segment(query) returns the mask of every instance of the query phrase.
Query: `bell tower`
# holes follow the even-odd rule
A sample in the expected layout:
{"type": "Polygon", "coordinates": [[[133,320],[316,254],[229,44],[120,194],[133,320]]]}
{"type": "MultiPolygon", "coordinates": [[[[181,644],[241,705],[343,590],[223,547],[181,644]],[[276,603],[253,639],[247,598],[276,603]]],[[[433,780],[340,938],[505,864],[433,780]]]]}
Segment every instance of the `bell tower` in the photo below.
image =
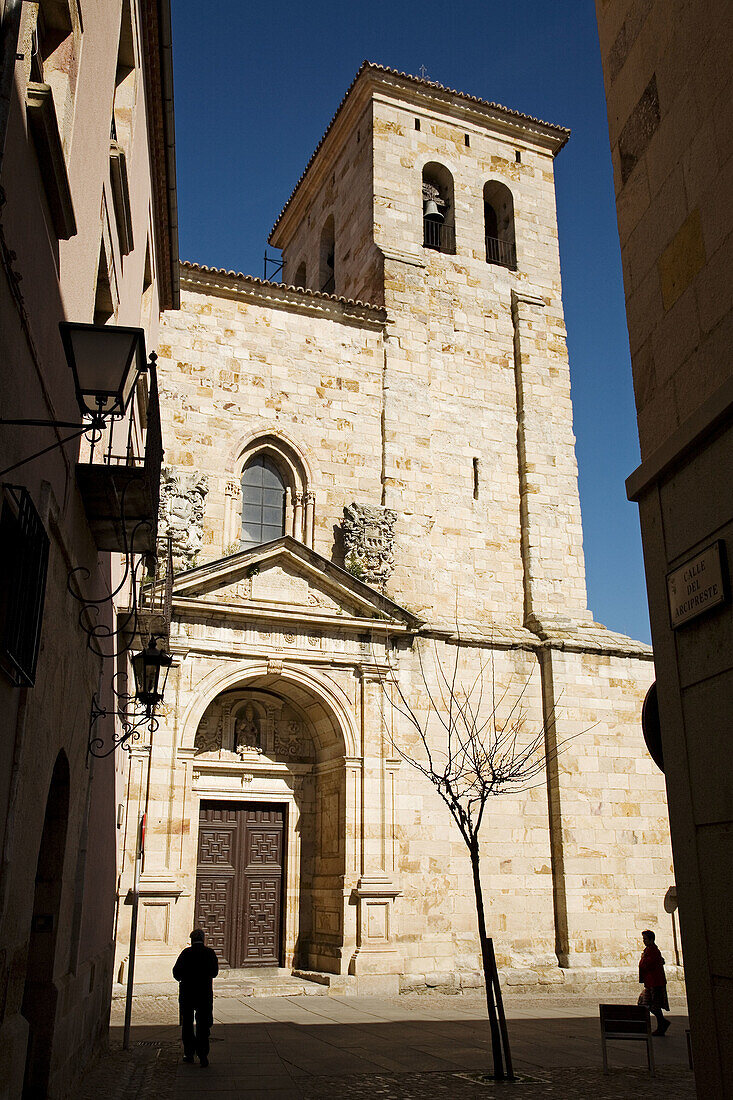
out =
{"type": "Polygon", "coordinates": [[[393,597],[425,617],[448,623],[457,617],[476,624],[526,626],[540,634],[589,623],[558,248],[553,163],[569,136],[565,129],[380,66],[364,63],[274,228],[270,243],[284,250],[286,282],[383,306],[387,309],[382,404],[382,464],[379,499],[364,502],[383,505],[397,512],[395,568],[389,587],[393,597]],[[324,264],[324,233],[333,267],[324,264]]]}

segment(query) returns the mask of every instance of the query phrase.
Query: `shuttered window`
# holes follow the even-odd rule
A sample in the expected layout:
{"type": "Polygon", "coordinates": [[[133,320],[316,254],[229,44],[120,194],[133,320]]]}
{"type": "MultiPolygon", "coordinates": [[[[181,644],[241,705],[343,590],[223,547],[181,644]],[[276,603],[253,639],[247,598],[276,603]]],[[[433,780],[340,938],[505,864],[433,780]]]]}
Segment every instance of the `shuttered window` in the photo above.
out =
{"type": "Polygon", "coordinates": [[[24,487],[4,485],[2,489],[2,506],[0,510],[0,666],[17,686],[33,686],[40,641],[49,551],[49,539],[29,494],[24,487]]]}

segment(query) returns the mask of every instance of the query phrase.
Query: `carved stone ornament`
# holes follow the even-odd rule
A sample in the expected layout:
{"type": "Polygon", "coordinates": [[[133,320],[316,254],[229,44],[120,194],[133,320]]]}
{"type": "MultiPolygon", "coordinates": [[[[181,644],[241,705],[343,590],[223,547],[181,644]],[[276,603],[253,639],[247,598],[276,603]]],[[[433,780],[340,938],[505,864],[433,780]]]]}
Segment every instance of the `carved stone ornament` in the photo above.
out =
{"type": "Polygon", "coordinates": [[[371,506],[354,503],[344,507],[344,517],[342,528],[345,553],[345,568],[354,575],[370,584],[384,588],[394,568],[394,536],[397,514],[393,511],[381,506],[371,506]]]}
{"type": "Polygon", "coordinates": [[[287,722],[278,722],[275,727],[275,751],[277,756],[283,757],[287,760],[301,760],[308,756],[308,743],[297,720],[292,719],[287,722]]]}
{"type": "Polygon", "coordinates": [[[165,466],[161,472],[161,483],[158,532],[161,539],[171,534],[174,569],[179,570],[193,567],[203,544],[203,521],[206,497],[208,492],[208,478],[206,474],[186,473],[165,466]]]}
{"type": "Polygon", "coordinates": [[[195,750],[197,754],[219,751],[222,747],[222,717],[211,710],[202,718],[195,736],[195,750]]]}

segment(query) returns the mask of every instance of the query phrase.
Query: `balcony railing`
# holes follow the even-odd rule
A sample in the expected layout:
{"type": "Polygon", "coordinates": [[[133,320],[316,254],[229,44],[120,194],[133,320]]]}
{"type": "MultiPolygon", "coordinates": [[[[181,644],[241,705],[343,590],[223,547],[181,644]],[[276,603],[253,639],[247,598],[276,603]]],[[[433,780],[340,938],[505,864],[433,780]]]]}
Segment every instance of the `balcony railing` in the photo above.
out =
{"type": "Polygon", "coordinates": [[[455,254],[455,229],[453,225],[444,224],[426,217],[423,221],[424,231],[424,247],[451,254],[455,254]]]}
{"type": "Polygon", "coordinates": [[[486,259],[487,263],[503,266],[512,270],[516,270],[516,250],[514,244],[487,235],[485,239],[486,245],[486,259]]]}
{"type": "Polygon", "coordinates": [[[140,378],[123,418],[111,422],[102,436],[85,448],[77,466],[77,478],[89,524],[99,549],[123,553],[128,550],[137,553],[153,551],[156,546],[160,477],[163,454],[157,377],[155,363],[149,362],[147,375],[140,378]]]}

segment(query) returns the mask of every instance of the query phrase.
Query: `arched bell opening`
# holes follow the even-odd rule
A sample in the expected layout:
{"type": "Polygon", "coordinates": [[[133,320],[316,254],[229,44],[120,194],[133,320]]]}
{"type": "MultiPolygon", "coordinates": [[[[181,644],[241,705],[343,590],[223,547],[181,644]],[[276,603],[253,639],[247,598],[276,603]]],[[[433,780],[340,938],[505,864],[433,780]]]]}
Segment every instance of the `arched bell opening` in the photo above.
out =
{"type": "Polygon", "coordinates": [[[516,270],[516,255],[513,196],[508,187],[499,181],[494,180],[486,183],[483,190],[486,258],[486,262],[516,270]]]}
{"type": "Polygon", "coordinates": [[[429,162],[424,166],[422,175],[423,235],[423,247],[446,253],[454,254],[456,250],[455,233],[454,190],[453,177],[446,167],[436,162],[429,162]]]}
{"type": "Polygon", "coordinates": [[[335,294],[335,230],[334,219],[331,214],[327,219],[322,229],[319,248],[319,279],[318,288],[322,293],[335,294]]]}
{"type": "Polygon", "coordinates": [[[306,262],[302,260],[296,271],[293,281],[293,286],[299,289],[305,289],[307,285],[307,275],[306,262]]]}
{"type": "Polygon", "coordinates": [[[224,690],[208,705],[199,722],[192,749],[199,801],[194,922],[203,928],[225,967],[285,966],[340,973],[345,965],[344,884],[346,869],[346,778],[344,737],[335,715],[311,691],[277,677],[262,677],[224,690]]]}

